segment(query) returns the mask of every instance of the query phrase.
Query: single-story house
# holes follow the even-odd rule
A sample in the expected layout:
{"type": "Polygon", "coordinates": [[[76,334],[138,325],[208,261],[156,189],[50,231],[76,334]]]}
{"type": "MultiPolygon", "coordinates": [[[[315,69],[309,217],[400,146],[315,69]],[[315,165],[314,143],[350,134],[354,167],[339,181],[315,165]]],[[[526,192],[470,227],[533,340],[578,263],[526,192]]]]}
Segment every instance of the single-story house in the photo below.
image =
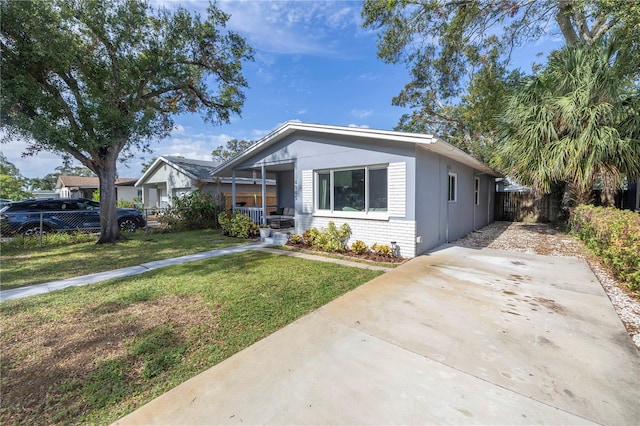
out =
{"type": "MultiPolygon", "coordinates": [[[[172,156],[161,156],[156,159],[135,184],[135,187],[141,189],[144,208],[165,208],[172,205],[173,198],[179,197],[199,189],[216,195],[221,194],[227,196],[231,194],[231,178],[214,178],[211,173],[221,163],[213,161],[198,160],[172,156]]],[[[236,181],[238,203],[244,203],[248,205],[254,205],[261,202],[261,183],[253,176],[236,181]]],[[[275,200],[275,182],[267,180],[267,204],[271,205],[275,200]]]]}
{"type": "MultiPolygon", "coordinates": [[[[61,198],[93,198],[94,192],[99,189],[99,178],[95,177],[59,175],[56,184],[56,190],[61,198]]],[[[140,197],[139,191],[133,186],[138,178],[116,178],[115,186],[117,201],[124,201],[134,202],[136,197],[140,197]]]]}
{"type": "Polygon", "coordinates": [[[232,199],[238,178],[258,175],[262,179],[275,179],[277,206],[293,208],[295,233],[300,233],[312,227],[325,228],[331,220],[338,226],[348,222],[352,231],[350,242],[361,240],[368,244],[395,244],[401,256],[412,257],[465,235],[493,221],[495,188],[495,178],[501,175],[468,154],[432,135],[291,122],[287,122],[263,138],[239,155],[216,168],[211,175],[215,177],[232,177],[232,199]]]}

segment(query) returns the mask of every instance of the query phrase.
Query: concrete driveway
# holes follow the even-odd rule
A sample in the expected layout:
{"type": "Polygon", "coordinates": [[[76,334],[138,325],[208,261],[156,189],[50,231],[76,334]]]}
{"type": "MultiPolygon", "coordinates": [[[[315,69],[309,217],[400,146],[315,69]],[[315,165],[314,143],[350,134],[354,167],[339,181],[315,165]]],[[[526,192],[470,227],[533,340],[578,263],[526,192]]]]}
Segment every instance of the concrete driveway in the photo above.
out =
{"type": "Polygon", "coordinates": [[[486,249],[478,250],[450,246],[412,260],[332,302],[181,385],[119,421],[118,424],[530,424],[638,424],[640,416],[640,356],[593,273],[584,261],[486,249]]]}

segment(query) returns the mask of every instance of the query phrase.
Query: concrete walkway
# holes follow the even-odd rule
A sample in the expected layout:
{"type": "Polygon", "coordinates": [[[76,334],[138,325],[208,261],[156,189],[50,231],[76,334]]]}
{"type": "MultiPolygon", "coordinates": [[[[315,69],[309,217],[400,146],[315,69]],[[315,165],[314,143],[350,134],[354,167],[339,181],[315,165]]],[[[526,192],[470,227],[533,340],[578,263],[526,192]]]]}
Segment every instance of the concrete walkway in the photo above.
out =
{"type": "Polygon", "coordinates": [[[18,288],[0,291],[0,301],[18,299],[34,295],[46,293],[74,286],[81,286],[111,279],[137,275],[164,267],[226,255],[267,246],[265,243],[251,243],[232,247],[203,252],[172,258],[154,261],[135,266],[123,268],[86,275],[73,278],[32,285],[18,288]]]}
{"type": "Polygon", "coordinates": [[[248,250],[255,250],[275,254],[333,263],[366,269],[387,271],[391,269],[385,267],[327,257],[269,248],[270,244],[262,242],[258,242],[227,248],[214,250],[173,258],[154,261],[135,266],[106,271],[72,278],[27,286],[18,288],[0,291],[0,302],[8,300],[18,299],[39,294],[42,294],[75,286],[81,286],[111,279],[137,275],[160,268],[236,253],[248,250]]]}
{"type": "Polygon", "coordinates": [[[477,250],[450,246],[408,262],[350,292],[182,384],[118,421],[117,425],[170,424],[581,424],[637,425],[640,418],[640,357],[597,279],[583,260],[522,254],[490,249],[477,250]]]}

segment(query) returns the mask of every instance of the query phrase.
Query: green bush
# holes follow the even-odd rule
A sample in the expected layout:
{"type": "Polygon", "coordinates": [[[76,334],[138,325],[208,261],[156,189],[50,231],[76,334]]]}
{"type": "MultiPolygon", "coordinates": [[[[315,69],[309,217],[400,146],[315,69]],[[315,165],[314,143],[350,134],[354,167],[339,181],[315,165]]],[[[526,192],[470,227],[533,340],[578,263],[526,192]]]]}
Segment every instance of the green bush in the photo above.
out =
{"type": "Polygon", "coordinates": [[[367,253],[369,252],[369,248],[364,242],[360,240],[356,240],[351,246],[351,251],[358,255],[362,255],[367,253]]]}
{"type": "Polygon", "coordinates": [[[351,233],[349,225],[345,223],[338,229],[334,222],[330,221],[326,229],[323,229],[315,239],[313,245],[316,248],[328,252],[344,252],[346,249],[346,243],[351,233]]]}
{"type": "Polygon", "coordinates": [[[393,250],[391,246],[382,244],[374,243],[371,248],[372,251],[376,254],[387,257],[393,257],[393,250]]]}
{"type": "Polygon", "coordinates": [[[300,245],[303,244],[304,240],[302,236],[298,234],[294,234],[290,236],[289,242],[296,245],[300,245]]]}
{"type": "Polygon", "coordinates": [[[236,212],[230,219],[225,211],[218,215],[218,221],[224,234],[233,237],[245,239],[255,232],[255,226],[251,218],[247,215],[236,212]]]}
{"type": "Polygon", "coordinates": [[[587,246],[608,265],[612,268],[617,277],[624,281],[631,290],[640,293],[640,215],[631,211],[627,211],[610,208],[581,205],[574,209],[570,219],[571,231],[584,241],[587,246]]]}
{"type": "Polygon", "coordinates": [[[173,205],[159,216],[159,221],[168,227],[174,229],[188,230],[199,229],[214,228],[218,227],[217,217],[220,210],[220,202],[210,193],[197,190],[183,196],[174,198],[173,205]]]}
{"type": "Polygon", "coordinates": [[[313,227],[303,232],[302,237],[304,241],[305,244],[309,246],[314,246],[315,244],[315,240],[319,237],[320,233],[317,228],[313,227]]]}

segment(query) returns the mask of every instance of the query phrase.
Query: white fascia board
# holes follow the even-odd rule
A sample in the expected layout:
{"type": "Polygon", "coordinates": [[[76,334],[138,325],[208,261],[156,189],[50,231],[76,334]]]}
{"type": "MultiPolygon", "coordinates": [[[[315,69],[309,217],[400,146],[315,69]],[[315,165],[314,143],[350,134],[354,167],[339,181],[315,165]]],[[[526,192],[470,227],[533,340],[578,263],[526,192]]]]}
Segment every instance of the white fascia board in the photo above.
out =
{"type": "Polygon", "coordinates": [[[152,164],[145,172],[136,182],[134,186],[137,187],[142,186],[146,181],[155,171],[158,166],[159,163],[168,161],[163,157],[161,156],[155,160],[152,164]]]}

